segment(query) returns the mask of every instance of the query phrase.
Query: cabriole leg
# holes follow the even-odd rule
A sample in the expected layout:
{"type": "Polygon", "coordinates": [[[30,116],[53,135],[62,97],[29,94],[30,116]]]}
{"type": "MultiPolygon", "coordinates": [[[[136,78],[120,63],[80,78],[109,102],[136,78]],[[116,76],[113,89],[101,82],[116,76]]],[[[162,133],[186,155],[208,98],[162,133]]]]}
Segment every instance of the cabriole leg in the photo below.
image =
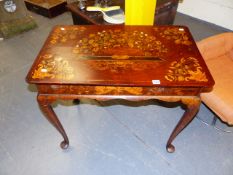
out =
{"type": "Polygon", "coordinates": [[[166,147],[168,152],[171,153],[175,151],[175,147],[172,144],[172,142],[179,133],[190,123],[195,116],[199,109],[200,105],[200,98],[198,97],[183,97],[185,98],[181,98],[181,102],[187,107],[182,117],[173,131],[170,136],[167,143],[166,147]]]}
{"type": "Polygon", "coordinates": [[[38,94],[37,99],[39,105],[45,116],[48,120],[60,133],[64,139],[61,143],[60,146],[62,149],[67,149],[69,145],[69,141],[65,131],[63,128],[63,127],[60,122],[52,108],[51,105],[56,99],[45,95],[42,95],[38,94]]]}

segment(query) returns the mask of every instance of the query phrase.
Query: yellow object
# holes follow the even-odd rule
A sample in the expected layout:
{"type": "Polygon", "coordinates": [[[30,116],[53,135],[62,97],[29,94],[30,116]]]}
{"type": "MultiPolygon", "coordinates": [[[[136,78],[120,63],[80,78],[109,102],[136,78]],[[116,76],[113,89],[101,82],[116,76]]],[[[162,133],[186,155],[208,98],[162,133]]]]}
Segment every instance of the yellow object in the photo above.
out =
{"type": "Polygon", "coordinates": [[[109,11],[116,10],[120,9],[120,6],[112,6],[103,8],[96,6],[89,6],[85,9],[88,11],[101,11],[105,12],[109,11]]]}
{"type": "Polygon", "coordinates": [[[125,0],[125,25],[153,25],[154,23],[154,18],[156,6],[156,0],[125,0]]]}

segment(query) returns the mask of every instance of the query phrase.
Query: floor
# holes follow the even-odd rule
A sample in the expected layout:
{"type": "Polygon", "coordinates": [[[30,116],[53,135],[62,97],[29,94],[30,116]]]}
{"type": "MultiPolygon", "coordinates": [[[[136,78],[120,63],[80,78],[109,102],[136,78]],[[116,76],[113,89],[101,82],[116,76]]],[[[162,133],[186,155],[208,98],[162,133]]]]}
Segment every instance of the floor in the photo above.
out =
{"type": "MultiPolygon", "coordinates": [[[[72,24],[71,14],[66,13],[53,19],[48,19],[32,13],[38,25],[38,28],[0,42],[0,146],[0,175],[78,175],[101,175],[105,174],[118,175],[124,174],[147,175],[228,175],[233,175],[233,134],[219,131],[210,126],[206,125],[196,118],[191,123],[175,140],[176,152],[172,154],[166,152],[165,145],[168,138],[183,112],[179,106],[172,108],[164,107],[154,101],[128,102],[119,100],[100,103],[96,101],[82,99],[81,105],[75,105],[70,101],[60,101],[54,105],[55,111],[58,115],[70,139],[70,149],[61,151],[59,145],[62,138],[43,116],[37,105],[35,87],[25,82],[25,76],[52,27],[58,24],[72,24]]],[[[192,18],[178,13],[174,24],[188,25],[196,41],[227,30],[192,18]]],[[[202,104],[198,116],[204,120],[210,122],[212,118],[212,112],[202,104]]],[[[233,129],[218,121],[216,125],[233,129]]]]}

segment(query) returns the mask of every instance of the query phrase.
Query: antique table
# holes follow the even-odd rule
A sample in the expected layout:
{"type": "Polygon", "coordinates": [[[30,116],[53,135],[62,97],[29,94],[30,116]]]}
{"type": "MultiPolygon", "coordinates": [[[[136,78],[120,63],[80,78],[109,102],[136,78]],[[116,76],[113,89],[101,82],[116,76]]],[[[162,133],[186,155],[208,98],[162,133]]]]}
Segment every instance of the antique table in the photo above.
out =
{"type": "Polygon", "coordinates": [[[69,141],[64,129],[58,119],[51,106],[53,102],[59,99],[66,100],[85,98],[100,100],[121,99],[136,101],[154,99],[170,102],[180,102],[187,107],[184,113],[168,140],[166,148],[168,152],[174,152],[175,148],[171,143],[174,139],[188,124],[195,116],[200,106],[200,93],[210,91],[214,84],[214,81],[187,27],[181,26],[122,26],[118,25],[110,26],[100,26],[90,25],[88,26],[57,26],[53,29],[37,57],[28,74],[26,79],[28,83],[36,85],[38,90],[37,100],[41,109],[44,113],[46,117],[62,135],[64,139],[61,143],[61,147],[64,149],[68,147],[69,141]]]}

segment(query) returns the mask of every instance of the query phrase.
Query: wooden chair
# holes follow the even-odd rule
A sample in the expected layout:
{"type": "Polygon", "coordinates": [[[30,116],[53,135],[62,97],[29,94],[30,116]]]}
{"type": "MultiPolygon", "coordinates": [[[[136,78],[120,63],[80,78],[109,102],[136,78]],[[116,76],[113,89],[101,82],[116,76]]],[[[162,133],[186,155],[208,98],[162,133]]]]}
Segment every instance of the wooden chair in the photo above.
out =
{"type": "Polygon", "coordinates": [[[233,125],[233,32],[228,32],[230,33],[225,33],[213,36],[202,40],[197,43],[198,48],[204,59],[215,81],[214,89],[209,93],[202,93],[201,98],[202,102],[208,106],[222,121],[230,125],[233,125]]]}

